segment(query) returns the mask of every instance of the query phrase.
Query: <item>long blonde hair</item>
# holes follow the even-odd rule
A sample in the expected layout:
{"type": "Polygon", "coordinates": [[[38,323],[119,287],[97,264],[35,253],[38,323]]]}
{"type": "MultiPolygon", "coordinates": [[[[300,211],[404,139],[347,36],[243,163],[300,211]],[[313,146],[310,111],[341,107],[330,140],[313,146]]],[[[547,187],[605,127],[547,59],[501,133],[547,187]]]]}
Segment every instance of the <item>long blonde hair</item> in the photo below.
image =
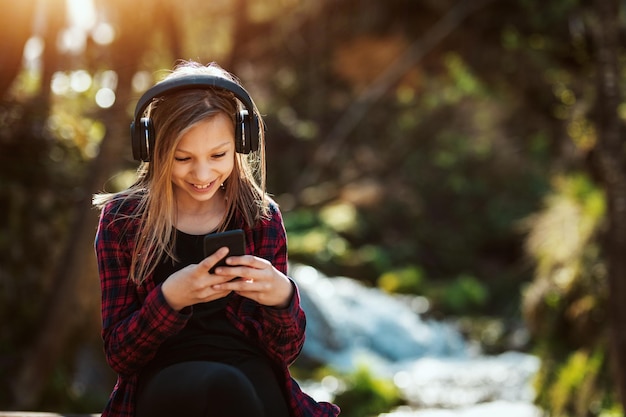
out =
{"type": "MultiPolygon", "coordinates": [[[[200,89],[191,89],[169,93],[154,100],[147,109],[148,115],[152,121],[156,135],[153,154],[150,162],[142,162],[138,169],[138,179],[132,186],[120,192],[95,194],[93,204],[102,210],[111,201],[137,201],[137,206],[133,213],[118,218],[139,220],[139,229],[136,235],[131,261],[129,279],[139,284],[152,272],[164,254],[176,259],[174,251],[175,240],[176,206],[171,176],[175,150],[183,134],[197,123],[224,112],[235,124],[235,116],[242,106],[233,94],[225,89],[200,87],[200,89]]],[[[256,106],[253,102],[259,121],[259,150],[248,155],[236,153],[233,172],[224,184],[226,203],[226,215],[222,220],[218,229],[222,231],[238,212],[249,227],[268,216],[269,210],[265,187],[264,125],[256,106]]],[[[182,61],[166,78],[203,74],[219,76],[240,84],[235,77],[214,63],[205,66],[192,61],[182,61]]]]}

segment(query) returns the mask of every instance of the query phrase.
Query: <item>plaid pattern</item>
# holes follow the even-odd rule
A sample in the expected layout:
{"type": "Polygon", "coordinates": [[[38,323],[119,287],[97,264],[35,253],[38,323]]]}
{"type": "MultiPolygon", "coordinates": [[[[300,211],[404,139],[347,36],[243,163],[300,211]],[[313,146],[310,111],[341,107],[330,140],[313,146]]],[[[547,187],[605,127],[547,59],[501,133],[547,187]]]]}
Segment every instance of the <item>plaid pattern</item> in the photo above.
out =
{"type": "MultiPolygon", "coordinates": [[[[182,329],[191,316],[192,306],[177,312],[169,307],[160,288],[150,275],[140,286],[132,283],[128,278],[134,240],[138,227],[137,221],[123,218],[137,208],[135,202],[122,203],[112,202],[102,210],[95,242],[102,296],[102,334],[107,362],[119,377],[101,417],[134,417],[135,397],[138,373],[154,356],[162,342],[182,329]]],[[[281,310],[263,306],[249,299],[234,294],[226,307],[228,318],[236,328],[252,339],[257,340],[271,360],[282,370],[291,413],[295,417],[330,417],[339,415],[339,409],[336,405],[325,402],[317,402],[303,392],[290,375],[288,367],[298,356],[304,343],[305,315],[300,306],[300,298],[296,287],[293,298],[288,308],[281,310]]],[[[286,274],[287,266],[286,235],[280,211],[276,205],[271,204],[271,219],[263,221],[251,229],[240,223],[246,234],[247,252],[269,260],[277,269],[286,274]]]]}

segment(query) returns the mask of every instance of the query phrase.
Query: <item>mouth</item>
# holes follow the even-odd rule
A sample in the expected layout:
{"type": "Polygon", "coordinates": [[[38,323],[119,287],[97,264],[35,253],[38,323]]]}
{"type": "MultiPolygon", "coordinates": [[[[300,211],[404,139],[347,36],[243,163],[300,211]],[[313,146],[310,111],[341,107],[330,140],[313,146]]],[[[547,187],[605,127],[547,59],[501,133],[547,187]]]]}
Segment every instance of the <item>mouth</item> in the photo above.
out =
{"type": "Polygon", "coordinates": [[[205,184],[199,184],[191,183],[190,185],[194,188],[198,190],[205,190],[209,188],[213,185],[215,181],[212,181],[212,182],[205,184]]]}

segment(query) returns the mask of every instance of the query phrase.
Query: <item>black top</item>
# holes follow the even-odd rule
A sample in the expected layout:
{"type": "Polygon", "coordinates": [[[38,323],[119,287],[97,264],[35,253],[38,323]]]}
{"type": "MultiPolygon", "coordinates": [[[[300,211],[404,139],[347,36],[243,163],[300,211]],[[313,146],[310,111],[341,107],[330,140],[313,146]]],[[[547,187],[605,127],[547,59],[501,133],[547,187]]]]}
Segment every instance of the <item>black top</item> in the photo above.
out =
{"type": "MultiPolygon", "coordinates": [[[[166,340],[160,347],[155,356],[142,371],[139,376],[138,387],[138,396],[142,393],[144,388],[153,375],[163,368],[176,363],[191,361],[210,361],[224,363],[237,367],[249,378],[265,408],[266,414],[279,417],[288,415],[286,401],[279,382],[280,377],[259,346],[234,327],[226,316],[226,306],[231,295],[212,301],[193,305],[192,315],[184,328],[177,334],[166,340]]],[[[197,264],[204,258],[203,235],[190,235],[176,230],[176,252],[178,259],[176,263],[169,256],[156,267],[153,278],[160,284],[173,273],[190,264],[197,264]]]]}
{"type": "MultiPolygon", "coordinates": [[[[223,298],[193,305],[193,310],[191,318],[183,329],[163,343],[151,363],[149,368],[161,368],[173,363],[192,360],[210,360],[228,363],[235,363],[244,357],[255,356],[263,356],[263,352],[228,321],[225,308],[231,295],[223,298]]],[[[196,264],[204,259],[203,246],[203,235],[191,235],[176,230],[176,254],[179,260],[175,263],[169,256],[155,268],[154,277],[157,283],[161,283],[175,272],[190,264],[196,264]]]]}

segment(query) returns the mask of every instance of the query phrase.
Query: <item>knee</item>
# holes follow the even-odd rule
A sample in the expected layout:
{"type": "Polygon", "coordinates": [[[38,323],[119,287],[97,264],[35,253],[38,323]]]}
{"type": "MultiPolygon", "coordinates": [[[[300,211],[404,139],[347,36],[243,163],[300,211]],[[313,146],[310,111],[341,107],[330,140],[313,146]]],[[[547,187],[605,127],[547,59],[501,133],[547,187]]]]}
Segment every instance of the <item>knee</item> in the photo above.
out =
{"type": "Polygon", "coordinates": [[[207,375],[207,380],[205,397],[209,404],[210,415],[218,415],[228,417],[233,416],[264,416],[263,406],[256,392],[255,388],[245,374],[235,367],[225,365],[213,367],[213,368],[207,375]]]}
{"type": "Polygon", "coordinates": [[[137,407],[139,416],[168,416],[175,415],[184,409],[187,416],[252,417],[264,415],[263,406],[253,385],[245,374],[235,367],[220,363],[212,362],[185,362],[164,369],[153,378],[139,397],[137,407]]]}
{"type": "Polygon", "coordinates": [[[221,392],[228,397],[230,395],[241,395],[241,393],[255,393],[255,390],[252,384],[243,372],[233,366],[225,365],[212,367],[214,368],[207,371],[205,376],[207,379],[207,389],[213,393],[217,392],[221,392]]]}

